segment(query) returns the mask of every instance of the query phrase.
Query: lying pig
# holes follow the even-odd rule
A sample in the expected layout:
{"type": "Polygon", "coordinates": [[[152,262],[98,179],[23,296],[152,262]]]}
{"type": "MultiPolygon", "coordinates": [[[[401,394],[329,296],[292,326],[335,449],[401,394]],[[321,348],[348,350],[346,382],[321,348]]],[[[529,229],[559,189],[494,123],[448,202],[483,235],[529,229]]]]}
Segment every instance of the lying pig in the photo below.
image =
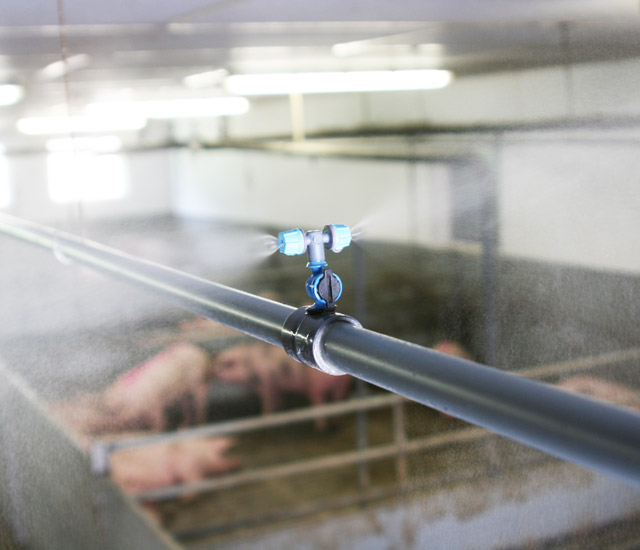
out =
{"type": "Polygon", "coordinates": [[[561,388],[574,392],[583,394],[600,400],[633,408],[640,409],[640,393],[613,382],[606,381],[596,377],[588,375],[578,375],[565,379],[556,385],[561,388]]]}
{"type": "Polygon", "coordinates": [[[122,429],[133,429],[148,428],[158,431],[165,429],[166,425],[165,409],[175,404],[181,404],[184,424],[201,423],[205,420],[211,358],[206,352],[191,344],[180,343],[172,346],[121,376],[104,391],[103,395],[105,406],[117,418],[122,429]]]}
{"type": "Polygon", "coordinates": [[[233,438],[220,437],[216,438],[204,438],[166,443],[157,443],[143,447],[119,449],[111,453],[111,477],[127,493],[137,493],[183,483],[194,482],[209,476],[222,474],[236,469],[240,466],[239,459],[224,455],[234,443],[233,438]]]}
{"type": "MultiPolygon", "coordinates": [[[[261,400],[263,413],[268,414],[280,408],[283,393],[295,393],[305,395],[313,405],[320,405],[330,400],[337,401],[346,398],[351,382],[350,376],[333,376],[302,364],[289,357],[283,349],[263,343],[256,343],[233,347],[219,354],[213,362],[213,376],[226,382],[247,386],[257,392],[261,400]]],[[[325,418],[318,418],[315,425],[319,429],[326,429],[327,422],[325,418]]]]}

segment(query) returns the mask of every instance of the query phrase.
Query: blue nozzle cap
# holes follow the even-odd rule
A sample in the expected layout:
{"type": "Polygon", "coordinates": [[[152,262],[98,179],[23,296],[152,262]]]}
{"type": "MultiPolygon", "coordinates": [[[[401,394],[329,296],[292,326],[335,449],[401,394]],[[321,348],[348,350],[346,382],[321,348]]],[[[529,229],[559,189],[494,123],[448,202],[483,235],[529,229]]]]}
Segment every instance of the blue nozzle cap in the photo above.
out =
{"type": "Polygon", "coordinates": [[[291,256],[294,255],[299,255],[305,252],[307,246],[305,233],[301,229],[297,228],[291,230],[280,232],[278,236],[278,247],[281,253],[291,256]]]}
{"type": "Polygon", "coordinates": [[[324,227],[323,232],[330,238],[326,244],[327,248],[336,253],[347,247],[351,244],[352,238],[351,230],[348,226],[339,224],[332,224],[324,227]]]}

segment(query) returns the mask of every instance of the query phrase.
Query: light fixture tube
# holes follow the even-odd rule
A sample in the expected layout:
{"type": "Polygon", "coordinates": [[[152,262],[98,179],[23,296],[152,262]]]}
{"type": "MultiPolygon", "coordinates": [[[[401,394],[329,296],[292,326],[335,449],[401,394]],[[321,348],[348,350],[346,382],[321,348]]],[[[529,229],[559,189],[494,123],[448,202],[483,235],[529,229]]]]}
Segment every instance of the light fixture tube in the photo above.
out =
{"type": "Polygon", "coordinates": [[[138,115],[134,116],[105,117],[85,116],[32,117],[19,119],[17,125],[19,131],[27,135],[43,135],[112,132],[141,130],[146,124],[146,119],[138,115]]]}
{"type": "Polygon", "coordinates": [[[226,69],[218,69],[189,75],[183,78],[183,83],[187,88],[197,89],[208,88],[218,86],[229,74],[226,69]]]}
{"type": "Polygon", "coordinates": [[[107,153],[114,153],[119,151],[122,147],[122,141],[118,136],[112,135],[105,135],[101,136],[93,136],[52,138],[47,140],[45,146],[48,152],[54,153],[69,152],[84,152],[107,153]]]}
{"type": "Polygon", "coordinates": [[[24,94],[24,89],[22,86],[15,84],[2,84],[0,87],[0,106],[7,106],[12,105],[16,103],[21,100],[24,94]]]}
{"type": "Polygon", "coordinates": [[[64,59],[53,62],[40,69],[36,74],[39,79],[45,81],[50,81],[58,79],[65,75],[88,66],[90,60],[90,56],[86,54],[76,54],[64,59]]]}
{"type": "Polygon", "coordinates": [[[240,95],[277,95],[299,93],[306,94],[321,93],[420,90],[441,88],[447,86],[452,80],[452,72],[444,70],[399,70],[393,71],[318,72],[310,73],[249,74],[245,75],[232,75],[225,80],[225,87],[229,93],[240,95]]]}
{"type": "Polygon", "coordinates": [[[152,119],[196,118],[240,115],[246,113],[249,109],[249,101],[243,97],[214,97],[212,98],[195,98],[164,100],[136,101],[124,101],[102,102],[90,104],[87,108],[88,114],[108,117],[113,116],[141,116],[152,119]]]}

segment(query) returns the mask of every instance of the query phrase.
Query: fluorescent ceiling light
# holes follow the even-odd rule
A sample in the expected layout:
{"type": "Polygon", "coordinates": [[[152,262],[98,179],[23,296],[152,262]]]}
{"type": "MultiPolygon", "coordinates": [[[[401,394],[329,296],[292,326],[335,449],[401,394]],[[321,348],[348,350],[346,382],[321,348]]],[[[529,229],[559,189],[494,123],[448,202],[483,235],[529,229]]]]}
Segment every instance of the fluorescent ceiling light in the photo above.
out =
{"type": "Polygon", "coordinates": [[[18,102],[23,97],[24,93],[24,89],[22,86],[14,84],[5,84],[0,86],[0,106],[7,106],[12,105],[18,102]]]}
{"type": "Polygon", "coordinates": [[[395,71],[366,71],[266,74],[234,75],[227,78],[225,84],[226,89],[231,93],[242,95],[273,95],[299,93],[320,93],[419,90],[441,88],[448,85],[452,78],[452,73],[445,70],[399,70],[395,71]]]}
{"type": "Polygon", "coordinates": [[[210,87],[214,87],[220,84],[228,75],[228,71],[225,69],[217,69],[187,76],[183,80],[184,85],[193,89],[200,89],[210,87]]]}
{"type": "Polygon", "coordinates": [[[166,100],[134,101],[124,101],[102,102],[90,104],[86,109],[89,114],[103,117],[118,116],[141,116],[154,119],[194,118],[240,115],[246,113],[249,109],[249,101],[242,97],[215,97],[213,98],[197,98],[166,100]]]}
{"type": "Polygon", "coordinates": [[[72,72],[85,67],[89,64],[90,58],[87,54],[77,54],[49,64],[37,71],[37,75],[40,80],[54,80],[72,72]]]}
{"type": "Polygon", "coordinates": [[[134,116],[122,116],[98,117],[94,116],[40,117],[22,118],[16,123],[19,131],[27,135],[69,134],[80,133],[93,133],[126,131],[141,130],[146,124],[146,119],[138,115],[134,116]]]}
{"type": "Polygon", "coordinates": [[[113,153],[119,151],[122,147],[122,141],[118,136],[106,136],[63,138],[53,138],[46,141],[46,150],[52,153],[69,152],[85,152],[108,153],[113,153]]]}
{"type": "Polygon", "coordinates": [[[369,55],[412,55],[415,51],[413,46],[409,44],[383,44],[373,43],[367,39],[362,41],[356,41],[345,43],[339,43],[332,46],[331,51],[334,56],[339,57],[347,57],[366,54],[369,55]]]}

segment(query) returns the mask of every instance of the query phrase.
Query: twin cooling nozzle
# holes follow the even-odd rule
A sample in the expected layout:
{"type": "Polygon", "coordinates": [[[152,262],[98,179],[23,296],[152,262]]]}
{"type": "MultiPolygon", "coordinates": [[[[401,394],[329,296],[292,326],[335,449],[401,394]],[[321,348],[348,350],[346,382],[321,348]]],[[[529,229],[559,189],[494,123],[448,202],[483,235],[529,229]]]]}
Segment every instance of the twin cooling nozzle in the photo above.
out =
{"type": "Polygon", "coordinates": [[[281,232],[278,237],[278,247],[281,252],[286,255],[300,255],[309,249],[310,262],[313,261],[311,256],[317,254],[325,262],[323,246],[337,253],[344,248],[350,245],[352,238],[351,231],[349,227],[345,225],[326,225],[322,231],[316,230],[312,230],[305,233],[302,229],[297,228],[281,232]]]}
{"type": "Polygon", "coordinates": [[[314,300],[315,304],[309,309],[313,311],[330,311],[335,310],[335,304],[342,294],[342,280],[329,269],[325,257],[325,247],[337,253],[351,244],[352,237],[350,228],[345,225],[326,225],[323,230],[313,230],[306,232],[299,228],[281,232],[278,237],[278,248],[283,254],[291,256],[298,255],[308,252],[309,261],[307,265],[312,271],[311,277],[307,280],[306,287],[307,294],[314,300]]]}

